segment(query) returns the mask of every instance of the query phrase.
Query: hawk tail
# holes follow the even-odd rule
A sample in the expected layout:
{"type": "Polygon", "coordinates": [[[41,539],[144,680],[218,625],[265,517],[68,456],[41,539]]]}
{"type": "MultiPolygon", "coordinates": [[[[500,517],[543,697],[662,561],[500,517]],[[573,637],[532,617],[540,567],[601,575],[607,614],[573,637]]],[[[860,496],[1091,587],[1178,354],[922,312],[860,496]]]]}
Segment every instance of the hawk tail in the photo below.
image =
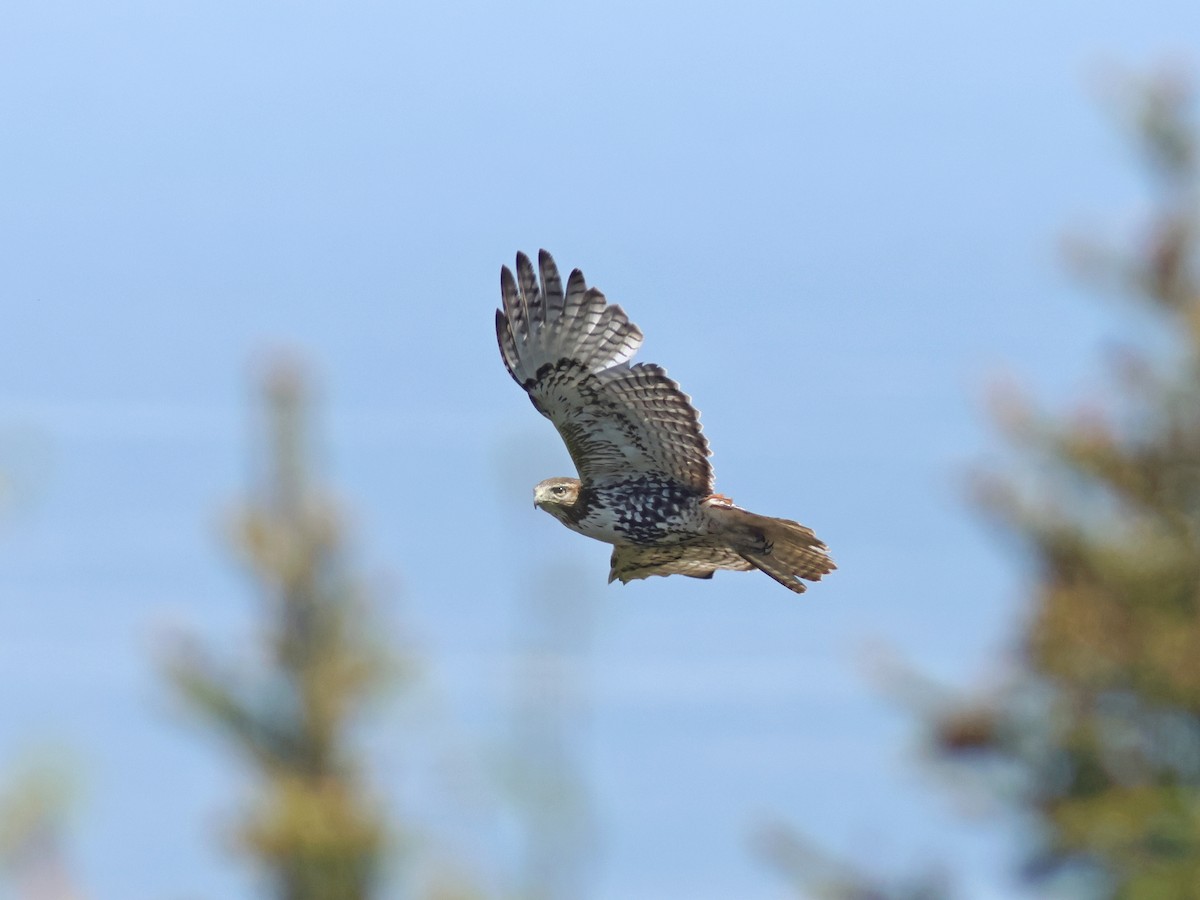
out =
{"type": "Polygon", "coordinates": [[[825,544],[817,538],[812,530],[792,520],[757,515],[725,502],[710,504],[709,509],[731,549],[743,559],[793,592],[803,593],[807,587],[800,579],[816,581],[836,568],[825,544]]]}

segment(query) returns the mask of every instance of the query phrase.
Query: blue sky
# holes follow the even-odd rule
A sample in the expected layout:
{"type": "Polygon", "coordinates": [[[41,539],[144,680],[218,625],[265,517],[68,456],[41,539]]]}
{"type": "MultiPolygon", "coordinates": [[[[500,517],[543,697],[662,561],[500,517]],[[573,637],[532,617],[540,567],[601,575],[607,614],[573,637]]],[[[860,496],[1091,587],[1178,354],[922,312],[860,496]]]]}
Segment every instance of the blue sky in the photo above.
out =
{"type": "Polygon", "coordinates": [[[47,1],[0,8],[0,304],[0,460],[19,489],[0,522],[0,766],[51,745],[74,754],[84,783],[70,837],[74,870],[93,898],[249,897],[254,881],[218,844],[242,784],[223,749],[185,721],[158,682],[161,635],[181,626],[229,647],[252,639],[254,599],[222,541],[222,528],[251,471],[253,377],[279,348],[304,356],[321,386],[322,460],[350,515],[358,560],[380,586],[396,630],[426,661],[410,698],[382,712],[369,736],[380,790],[478,854],[483,870],[511,865],[486,795],[493,747],[512,717],[508,678],[521,637],[519,600],[544,578],[570,588],[591,637],[561,652],[581,697],[568,718],[591,793],[599,845],[589,884],[594,898],[778,898],[782,883],[749,849],[763,822],[786,821],[836,852],[862,850],[881,868],[950,859],[978,896],[1008,896],[1013,842],[1003,828],[964,822],[918,761],[911,718],[869,671],[875,645],[952,684],[988,677],[1020,618],[1020,562],[964,502],[965,475],[997,445],[981,404],[989,381],[1009,371],[1051,405],[1095,386],[1098,350],[1122,326],[1112,307],[1089,300],[1061,270],[1057,242],[1071,227],[1128,230],[1146,204],[1134,163],[1095,90],[1109,66],[1195,60],[1200,14],[1190,2],[592,4],[74,3],[47,1]],[[605,585],[608,552],[529,508],[533,483],[571,470],[565,449],[503,372],[492,333],[500,265],[542,246],[622,305],[647,336],[640,358],[664,365],[701,408],[721,490],[748,508],[812,524],[842,568],[800,599],[757,574],[605,585]]]}

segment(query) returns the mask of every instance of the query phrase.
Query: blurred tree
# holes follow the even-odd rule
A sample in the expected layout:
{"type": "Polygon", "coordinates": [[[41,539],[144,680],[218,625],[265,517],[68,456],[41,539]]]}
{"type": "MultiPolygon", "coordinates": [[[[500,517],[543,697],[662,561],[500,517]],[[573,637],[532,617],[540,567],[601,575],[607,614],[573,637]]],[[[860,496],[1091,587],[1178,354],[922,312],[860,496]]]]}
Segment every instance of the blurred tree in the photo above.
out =
{"type": "Polygon", "coordinates": [[[514,648],[515,679],[511,715],[512,739],[506,762],[508,797],[521,830],[521,862],[511,894],[524,900],[581,900],[589,894],[590,873],[598,858],[598,837],[579,748],[581,732],[586,731],[591,695],[585,667],[595,630],[596,596],[580,586],[585,581],[578,567],[567,564],[541,570],[538,580],[522,593],[523,602],[518,621],[519,635],[514,648]]]}
{"type": "Polygon", "coordinates": [[[783,877],[797,896],[812,900],[944,900],[951,895],[944,877],[938,873],[927,873],[901,883],[890,878],[866,873],[861,863],[838,860],[807,841],[787,826],[777,825],[762,830],[756,837],[756,849],[766,862],[783,877]]]}
{"type": "Polygon", "coordinates": [[[38,761],[19,767],[0,791],[0,881],[11,884],[18,900],[78,900],[84,895],[77,889],[69,872],[64,846],[65,818],[73,793],[73,780],[63,766],[46,761],[41,753],[38,761]]]}
{"type": "Polygon", "coordinates": [[[980,493],[983,505],[1028,550],[1034,565],[1031,607],[1021,638],[1015,676],[998,690],[948,707],[934,719],[933,744],[940,757],[961,763],[1034,824],[1025,878],[1042,885],[1067,880],[1077,896],[1163,898],[1200,896],[1200,279],[1200,179],[1191,95],[1176,78],[1160,78],[1122,95],[1154,178],[1157,211],[1138,250],[1129,256],[1094,249],[1076,254],[1092,275],[1101,275],[1142,313],[1140,349],[1122,349],[1113,368],[1118,390],[1106,410],[1086,409],[1066,421],[1052,421],[1009,401],[1001,412],[1017,450],[1034,464],[1014,476],[984,478],[980,493]]]}
{"type": "MultiPolygon", "coordinates": [[[[513,826],[516,864],[503,896],[525,900],[581,900],[592,892],[593,876],[602,854],[600,830],[595,819],[585,754],[592,709],[591,653],[605,605],[578,562],[571,557],[549,565],[540,556],[520,579],[514,611],[512,642],[509,652],[513,681],[506,708],[508,733],[495,754],[503,803],[513,826]]],[[[528,515],[529,458],[537,456],[544,443],[523,433],[496,445],[494,483],[506,515],[528,515]]],[[[502,530],[513,559],[528,558],[527,528],[518,519],[502,530]]]]}
{"type": "Polygon", "coordinates": [[[382,814],[366,796],[350,730],[356,716],[387,680],[388,659],[372,636],[371,616],[363,593],[348,572],[341,528],[331,500],[314,484],[307,449],[307,398],[302,376],[296,367],[280,366],[269,375],[266,386],[270,439],[269,463],[261,484],[237,523],[234,540],[266,604],[265,654],[261,670],[252,674],[216,663],[195,645],[184,646],[170,661],[170,675],[186,702],[240,750],[259,778],[254,800],[238,832],[239,845],[267,869],[280,900],[360,900],[377,892],[386,831],[382,814]]]}

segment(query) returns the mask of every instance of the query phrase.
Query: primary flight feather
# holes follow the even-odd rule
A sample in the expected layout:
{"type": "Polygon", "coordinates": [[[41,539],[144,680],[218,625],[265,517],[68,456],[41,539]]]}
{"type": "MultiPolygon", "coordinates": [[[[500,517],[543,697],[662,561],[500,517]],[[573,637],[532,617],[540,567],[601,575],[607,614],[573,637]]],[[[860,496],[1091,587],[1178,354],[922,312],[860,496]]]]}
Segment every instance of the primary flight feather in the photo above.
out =
{"type": "Polygon", "coordinates": [[[534,503],[574,531],[613,545],[609,582],[675,574],[709,579],[717,569],[760,570],[796,593],[835,568],[825,546],[810,529],[794,521],[756,515],[714,492],[709,446],[689,398],[659,365],[631,362],[644,336],[618,305],[610,304],[599,290],[587,287],[581,271],[573,270],[564,286],[550,253],[539,252],[537,273],[527,255],[517,254],[515,275],[505,266],[501,272],[502,308],[496,312],[497,337],[505,367],[562,436],[580,478],[553,477],[535,486],[534,503]]]}

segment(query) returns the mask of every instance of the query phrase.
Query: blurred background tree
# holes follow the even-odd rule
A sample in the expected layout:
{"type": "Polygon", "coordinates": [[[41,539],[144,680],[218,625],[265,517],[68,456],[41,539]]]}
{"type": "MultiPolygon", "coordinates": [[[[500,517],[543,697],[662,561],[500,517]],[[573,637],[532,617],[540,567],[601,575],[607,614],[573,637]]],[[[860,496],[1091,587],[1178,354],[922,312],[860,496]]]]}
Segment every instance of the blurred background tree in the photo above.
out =
{"type": "Polygon", "coordinates": [[[1200,313],[1198,181],[1194,103],[1182,80],[1167,76],[1124,90],[1119,97],[1152,175],[1156,212],[1132,255],[1086,246],[1073,254],[1086,273],[1129,299],[1138,318],[1129,332],[1140,336],[1114,355],[1115,392],[1104,410],[1089,407],[1064,420],[1043,416],[1010,399],[1001,406],[1002,420],[1024,464],[1016,475],[985,477],[979,487],[982,506],[1028,553],[1033,570],[1028,617],[1021,634],[1014,675],[1001,688],[949,706],[935,717],[931,738],[938,757],[959,763],[1032,823],[1024,878],[1037,885],[1068,884],[1076,895],[1106,897],[1195,897],[1200,883],[1200,313]]]}
{"type": "Polygon", "coordinates": [[[946,878],[941,872],[919,873],[916,877],[900,881],[889,875],[868,872],[863,859],[845,860],[836,858],[785,825],[772,825],[755,835],[755,848],[766,863],[779,873],[796,897],[812,900],[944,900],[953,895],[946,878]]]}
{"type": "MultiPolygon", "coordinates": [[[[20,900],[81,900],[86,895],[78,888],[69,858],[69,820],[79,794],[74,763],[56,749],[43,746],[17,753],[0,746],[0,870],[0,898],[20,900]]],[[[36,496],[46,469],[48,449],[35,431],[13,428],[6,423],[0,426],[0,529],[7,525],[11,516],[36,496]]]]}
{"type": "Polygon", "coordinates": [[[591,875],[598,859],[599,830],[596,823],[580,745],[589,723],[591,691],[586,669],[589,647],[595,635],[599,596],[579,586],[586,582],[586,573],[570,563],[549,566],[521,593],[513,655],[514,679],[509,746],[501,756],[506,799],[520,831],[520,861],[511,895],[522,900],[581,900],[590,894],[591,875]]]}
{"type": "Polygon", "coordinates": [[[0,897],[12,896],[21,900],[82,900],[84,894],[77,888],[67,860],[66,820],[75,794],[74,780],[64,764],[48,758],[44,750],[7,773],[5,784],[0,789],[0,897]],[[11,887],[13,894],[4,893],[4,887],[11,887]]]}
{"type": "MultiPolygon", "coordinates": [[[[316,480],[310,452],[309,391],[300,368],[290,364],[272,369],[265,382],[266,451],[251,499],[236,520],[232,539],[263,600],[256,666],[236,667],[189,641],[169,660],[169,674],[188,706],[238,750],[255,775],[254,798],[236,833],[238,846],[267,872],[279,900],[359,900],[396,893],[442,900],[470,900],[487,895],[542,900],[584,897],[593,839],[583,778],[577,770],[575,732],[586,710],[586,692],[577,663],[592,633],[593,595],[566,598],[567,585],[578,583],[577,573],[556,571],[522,591],[513,650],[515,678],[510,739],[498,757],[506,790],[494,798],[520,832],[523,849],[516,871],[496,872],[486,893],[478,888],[481,861],[449,853],[450,869],[438,869],[449,848],[437,846],[432,832],[396,831],[364,783],[365,762],[354,741],[355,729],[368,702],[405,673],[397,661],[395,628],[383,629],[365,591],[350,570],[343,532],[333,501],[316,480]],[[406,849],[412,868],[385,885],[385,861],[406,849]]],[[[429,733],[412,733],[418,743],[431,738],[429,733]]]]}
{"type": "Polygon", "coordinates": [[[264,867],[280,900],[358,900],[377,895],[388,829],[382,812],[363,789],[362,763],[352,737],[352,729],[366,704],[388,683],[392,668],[373,631],[373,616],[366,595],[348,568],[342,528],[333,502],[316,484],[309,455],[308,398],[302,373],[292,364],[275,367],[265,382],[269,443],[266,469],[234,531],[235,548],[246,563],[265,605],[264,659],[256,672],[236,670],[195,645],[184,646],[170,661],[170,674],[185,702],[239,751],[256,775],[255,796],[237,833],[239,846],[264,867]]]}

